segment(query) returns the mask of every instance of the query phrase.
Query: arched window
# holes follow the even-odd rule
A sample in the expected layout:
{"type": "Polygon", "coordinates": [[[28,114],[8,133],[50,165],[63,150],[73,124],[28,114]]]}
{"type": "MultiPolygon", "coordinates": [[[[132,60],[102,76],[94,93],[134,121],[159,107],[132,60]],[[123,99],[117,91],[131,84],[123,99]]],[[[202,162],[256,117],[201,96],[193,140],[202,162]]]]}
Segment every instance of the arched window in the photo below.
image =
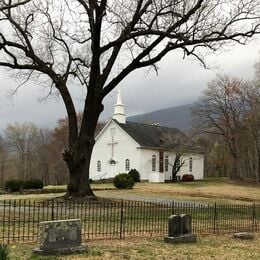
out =
{"type": "Polygon", "coordinates": [[[97,162],[97,171],[100,172],[101,172],[101,161],[99,159],[97,162]]]}
{"type": "Polygon", "coordinates": [[[189,160],[189,172],[192,172],[193,164],[192,157],[190,157],[189,160]]]}
{"type": "Polygon", "coordinates": [[[125,161],[125,171],[129,171],[130,169],[130,161],[131,160],[127,159],[125,161]]]}
{"type": "Polygon", "coordinates": [[[109,161],[110,165],[115,165],[116,163],[117,162],[113,159],[110,159],[109,161]]]}
{"type": "Polygon", "coordinates": [[[168,167],[169,169],[168,164],[169,162],[168,155],[165,155],[165,171],[168,172],[168,167]]]}
{"type": "Polygon", "coordinates": [[[152,171],[156,171],[156,156],[154,155],[152,155],[152,171]]]}

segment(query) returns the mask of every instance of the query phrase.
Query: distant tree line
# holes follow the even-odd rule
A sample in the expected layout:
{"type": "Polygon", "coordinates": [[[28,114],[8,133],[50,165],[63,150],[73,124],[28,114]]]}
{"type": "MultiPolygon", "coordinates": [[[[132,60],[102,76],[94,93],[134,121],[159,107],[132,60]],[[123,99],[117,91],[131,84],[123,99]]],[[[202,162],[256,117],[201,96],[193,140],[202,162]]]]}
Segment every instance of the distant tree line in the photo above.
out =
{"type": "MultiPolygon", "coordinates": [[[[36,124],[29,122],[9,124],[4,131],[4,135],[0,137],[0,185],[3,186],[6,181],[12,179],[24,179],[22,180],[37,178],[42,179],[45,185],[54,184],[52,185],[67,184],[69,176],[67,167],[61,156],[64,147],[68,147],[68,118],[58,119],[57,126],[53,129],[41,129],[36,124]]],[[[100,131],[104,124],[105,123],[98,123],[96,130],[96,134],[100,131]]],[[[78,121],[80,121],[81,114],[78,114],[78,121]]]]}
{"type": "Polygon", "coordinates": [[[204,92],[194,110],[194,120],[196,127],[197,138],[201,146],[204,147],[206,162],[206,174],[209,176],[226,176],[236,180],[240,179],[260,182],[260,64],[256,64],[256,75],[253,81],[248,81],[224,75],[219,75],[212,81],[208,84],[208,88],[204,92]]]}

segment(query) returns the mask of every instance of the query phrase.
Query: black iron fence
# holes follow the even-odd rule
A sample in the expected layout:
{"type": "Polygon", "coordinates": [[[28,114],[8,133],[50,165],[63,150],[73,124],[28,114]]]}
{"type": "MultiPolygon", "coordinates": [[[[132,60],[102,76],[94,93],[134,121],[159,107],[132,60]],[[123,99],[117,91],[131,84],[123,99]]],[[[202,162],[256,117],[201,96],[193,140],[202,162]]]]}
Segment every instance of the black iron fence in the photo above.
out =
{"type": "Polygon", "coordinates": [[[192,224],[194,233],[226,233],[238,231],[256,231],[260,230],[260,204],[244,205],[222,205],[224,204],[205,205],[181,203],[155,203],[128,201],[102,201],[80,202],[69,201],[65,202],[54,201],[43,201],[11,200],[0,202],[0,241],[9,243],[15,241],[37,241],[39,233],[39,222],[51,220],[74,219],[81,219],[83,239],[114,238],[123,238],[129,236],[150,235],[166,235],[168,227],[168,217],[173,214],[188,214],[192,216],[192,224]]]}

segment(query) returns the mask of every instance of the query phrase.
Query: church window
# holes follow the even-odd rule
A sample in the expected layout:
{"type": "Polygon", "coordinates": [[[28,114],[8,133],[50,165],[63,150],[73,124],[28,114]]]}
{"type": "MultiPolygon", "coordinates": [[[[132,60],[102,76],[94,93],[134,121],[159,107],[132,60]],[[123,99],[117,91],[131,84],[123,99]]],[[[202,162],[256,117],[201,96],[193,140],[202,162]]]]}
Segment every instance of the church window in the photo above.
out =
{"type": "Polygon", "coordinates": [[[131,160],[127,159],[125,161],[125,170],[128,171],[130,170],[130,161],[131,160]]]}
{"type": "Polygon", "coordinates": [[[99,159],[97,162],[97,171],[100,172],[101,172],[101,161],[99,159]]]}
{"type": "Polygon", "coordinates": [[[165,159],[165,171],[168,172],[169,164],[168,154],[167,156],[166,154],[165,159]]]}
{"type": "Polygon", "coordinates": [[[191,156],[189,159],[189,172],[192,172],[193,165],[193,161],[191,156]]]}
{"type": "Polygon", "coordinates": [[[115,165],[116,163],[116,162],[114,159],[110,159],[109,163],[111,164],[109,165],[115,165]]]}
{"type": "Polygon", "coordinates": [[[156,171],[156,157],[154,154],[152,157],[152,171],[156,171]]]}

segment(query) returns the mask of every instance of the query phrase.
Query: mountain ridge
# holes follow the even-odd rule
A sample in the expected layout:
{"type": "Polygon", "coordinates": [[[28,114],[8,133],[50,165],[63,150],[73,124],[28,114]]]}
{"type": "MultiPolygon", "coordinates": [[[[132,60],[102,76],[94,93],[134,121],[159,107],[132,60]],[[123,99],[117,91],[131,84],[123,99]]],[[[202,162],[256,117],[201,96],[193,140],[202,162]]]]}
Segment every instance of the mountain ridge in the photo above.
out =
{"type": "Polygon", "coordinates": [[[158,123],[163,126],[170,127],[178,128],[179,129],[185,131],[189,130],[192,126],[192,109],[195,105],[195,103],[184,105],[183,105],[166,108],[142,114],[127,117],[127,120],[132,122],[145,123],[158,123]]]}

